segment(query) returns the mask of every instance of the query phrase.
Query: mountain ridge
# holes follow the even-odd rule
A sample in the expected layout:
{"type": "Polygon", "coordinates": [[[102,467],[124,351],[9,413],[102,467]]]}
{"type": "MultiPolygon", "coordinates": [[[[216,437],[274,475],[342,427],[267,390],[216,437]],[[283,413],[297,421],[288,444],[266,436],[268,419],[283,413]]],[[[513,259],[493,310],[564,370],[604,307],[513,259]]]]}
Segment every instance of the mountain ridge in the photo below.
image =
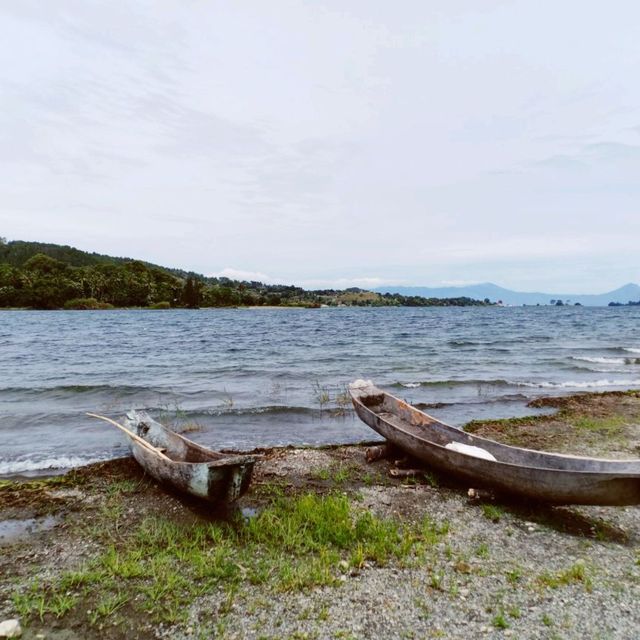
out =
{"type": "Polygon", "coordinates": [[[499,301],[507,305],[544,305],[555,304],[559,299],[565,304],[580,304],[584,306],[606,306],[611,302],[625,304],[631,301],[640,301],[640,285],[633,283],[628,283],[618,288],[608,292],[597,294],[578,294],[562,293],[526,292],[517,291],[505,288],[489,282],[472,285],[449,287],[429,287],[415,286],[393,287],[378,287],[373,290],[379,293],[396,293],[408,296],[413,295],[442,298],[466,296],[478,299],[488,298],[493,302],[499,301]]]}

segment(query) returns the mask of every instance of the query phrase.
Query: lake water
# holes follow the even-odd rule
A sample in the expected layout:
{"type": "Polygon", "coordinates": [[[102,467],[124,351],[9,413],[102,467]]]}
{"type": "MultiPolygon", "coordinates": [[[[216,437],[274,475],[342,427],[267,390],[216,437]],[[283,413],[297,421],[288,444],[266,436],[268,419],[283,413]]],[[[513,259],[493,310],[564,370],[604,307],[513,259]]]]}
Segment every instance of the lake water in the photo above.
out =
{"type": "Polygon", "coordinates": [[[541,307],[493,308],[397,308],[261,309],[70,312],[0,311],[0,475],[58,468],[124,455],[128,451],[124,437],[116,429],[83,415],[87,410],[119,418],[130,408],[145,409],[166,423],[196,428],[188,436],[211,447],[245,449],[277,444],[350,442],[376,438],[374,433],[356,419],[344,397],[345,386],[356,378],[366,378],[411,402],[432,405],[428,412],[457,426],[480,417],[504,417],[534,413],[526,404],[529,399],[542,395],[640,387],[640,308],[541,307]]]}

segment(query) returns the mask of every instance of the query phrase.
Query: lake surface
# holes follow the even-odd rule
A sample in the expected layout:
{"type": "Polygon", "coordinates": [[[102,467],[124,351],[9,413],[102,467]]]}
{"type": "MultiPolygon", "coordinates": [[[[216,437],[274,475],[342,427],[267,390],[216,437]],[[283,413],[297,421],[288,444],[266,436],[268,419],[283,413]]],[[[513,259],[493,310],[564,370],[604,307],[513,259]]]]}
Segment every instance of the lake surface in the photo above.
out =
{"type": "Polygon", "coordinates": [[[244,449],[279,444],[351,442],[376,438],[374,433],[356,419],[345,397],[346,384],[358,378],[370,379],[410,402],[434,405],[427,412],[458,426],[474,418],[533,414],[526,401],[541,395],[640,387],[640,308],[533,307],[519,308],[395,308],[261,309],[69,312],[0,311],[0,475],[66,467],[127,454],[126,440],[116,429],[83,415],[87,410],[119,418],[130,408],[145,409],[164,422],[194,429],[188,436],[211,447],[244,449]]]}

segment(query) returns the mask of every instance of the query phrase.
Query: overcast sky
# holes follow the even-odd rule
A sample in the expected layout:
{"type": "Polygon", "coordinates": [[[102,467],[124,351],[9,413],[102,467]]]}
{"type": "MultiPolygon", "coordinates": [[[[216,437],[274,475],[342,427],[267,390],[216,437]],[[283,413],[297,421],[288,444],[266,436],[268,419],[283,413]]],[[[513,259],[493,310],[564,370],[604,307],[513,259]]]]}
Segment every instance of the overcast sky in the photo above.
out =
{"type": "Polygon", "coordinates": [[[640,5],[636,2],[527,2],[342,0],[246,2],[187,1],[123,2],[0,0],[0,237],[63,243],[112,255],[124,255],[202,272],[316,286],[434,285],[486,281],[524,290],[599,292],[640,279],[640,36],[640,5]]]}

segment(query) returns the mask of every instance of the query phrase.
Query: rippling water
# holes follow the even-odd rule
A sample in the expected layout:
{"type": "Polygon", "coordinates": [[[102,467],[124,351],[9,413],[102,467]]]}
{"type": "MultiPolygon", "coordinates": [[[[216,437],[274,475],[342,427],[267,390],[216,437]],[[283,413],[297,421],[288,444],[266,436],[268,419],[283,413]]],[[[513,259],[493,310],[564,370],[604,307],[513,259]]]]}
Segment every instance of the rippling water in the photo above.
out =
{"type": "Polygon", "coordinates": [[[346,442],[372,438],[375,434],[356,419],[344,398],[345,384],[357,378],[368,378],[413,403],[432,405],[428,412],[459,426],[472,418],[529,414],[526,401],[535,396],[578,391],[640,387],[640,308],[530,307],[508,308],[265,309],[72,312],[0,311],[0,474],[68,466],[124,454],[128,448],[118,431],[83,415],[91,410],[119,418],[128,408],[144,408],[166,423],[196,427],[189,437],[215,448],[249,448],[272,444],[346,442]]]}

